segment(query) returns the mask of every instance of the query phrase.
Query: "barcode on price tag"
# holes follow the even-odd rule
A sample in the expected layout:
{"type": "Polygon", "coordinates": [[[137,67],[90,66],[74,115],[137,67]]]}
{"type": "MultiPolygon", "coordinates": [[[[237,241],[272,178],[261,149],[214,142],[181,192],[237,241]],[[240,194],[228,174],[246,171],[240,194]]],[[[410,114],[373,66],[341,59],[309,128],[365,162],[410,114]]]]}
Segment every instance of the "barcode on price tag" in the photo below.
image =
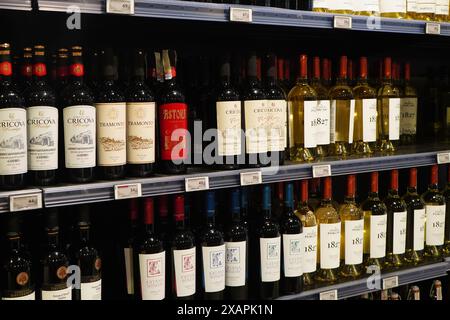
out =
{"type": "Polygon", "coordinates": [[[386,290],[391,289],[397,287],[398,287],[398,276],[394,276],[392,277],[391,277],[383,279],[383,290],[386,290]]]}
{"type": "Polygon", "coordinates": [[[252,22],[252,9],[244,8],[232,8],[234,7],[230,8],[230,21],[237,22],[245,22],[249,23],[252,22]]]}
{"type": "Polygon", "coordinates": [[[320,293],[319,298],[321,300],[338,300],[338,294],[337,290],[329,290],[331,291],[322,292],[320,293]]]}
{"type": "Polygon", "coordinates": [[[133,184],[129,184],[115,185],[114,187],[115,199],[117,200],[133,198],[141,197],[142,195],[142,188],[140,183],[131,183],[133,184]]]}
{"type": "Polygon", "coordinates": [[[42,194],[40,193],[32,193],[28,194],[16,195],[11,195],[9,201],[10,199],[10,211],[12,212],[29,210],[38,209],[42,208],[42,194]]]}
{"type": "Polygon", "coordinates": [[[131,15],[129,14],[134,14],[134,0],[107,0],[106,5],[106,11],[107,13],[118,14],[126,14],[131,15]]]}
{"type": "Polygon", "coordinates": [[[334,25],[333,23],[334,28],[345,29],[352,29],[352,18],[347,16],[334,16],[334,25]]]}
{"type": "Polygon", "coordinates": [[[425,32],[427,34],[440,35],[441,33],[441,27],[439,23],[426,23],[426,27],[425,32]]]}
{"type": "Polygon", "coordinates": [[[186,192],[191,192],[195,191],[208,190],[209,188],[209,177],[197,177],[193,178],[186,178],[185,181],[185,188],[186,192]]]}
{"type": "Polygon", "coordinates": [[[327,164],[329,165],[317,165],[312,167],[313,174],[313,178],[318,178],[331,176],[331,165],[327,164]]]}
{"type": "Polygon", "coordinates": [[[442,153],[438,153],[437,156],[437,163],[439,164],[443,164],[450,163],[450,152],[446,152],[442,153]]]}
{"type": "Polygon", "coordinates": [[[261,184],[262,182],[262,175],[261,171],[256,171],[254,172],[246,172],[240,173],[240,180],[241,186],[246,186],[250,185],[261,184]]]}

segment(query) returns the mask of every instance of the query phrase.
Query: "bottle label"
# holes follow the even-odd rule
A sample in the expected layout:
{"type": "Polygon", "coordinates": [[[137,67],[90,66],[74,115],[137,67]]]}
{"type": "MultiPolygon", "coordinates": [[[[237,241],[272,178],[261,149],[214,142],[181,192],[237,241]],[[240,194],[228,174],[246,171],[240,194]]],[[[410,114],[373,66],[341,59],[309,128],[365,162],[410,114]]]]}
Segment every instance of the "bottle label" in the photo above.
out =
{"type": "Polygon", "coordinates": [[[174,264],[176,293],[177,297],[182,297],[194,295],[196,291],[196,251],[194,246],[194,248],[182,250],[173,250],[173,254],[174,264]]]}
{"type": "Polygon", "coordinates": [[[394,212],[393,225],[393,254],[404,254],[406,249],[406,240],[407,218],[407,212],[405,211],[403,212],[394,212]]]}
{"type": "Polygon", "coordinates": [[[436,4],[435,13],[438,15],[448,15],[449,13],[449,1],[445,0],[436,0],[436,4]]]}
{"type": "Polygon", "coordinates": [[[101,284],[102,279],[92,282],[85,283],[81,282],[81,300],[101,300],[102,295],[101,294],[102,288],[101,284]]]}
{"type": "Polygon", "coordinates": [[[302,252],[304,248],[304,236],[303,232],[298,234],[282,234],[283,244],[283,257],[284,277],[298,277],[303,274],[302,265],[302,252]]]}
{"type": "Polygon", "coordinates": [[[317,265],[317,226],[313,226],[311,227],[303,227],[304,241],[304,250],[302,260],[303,258],[302,264],[302,268],[304,273],[311,273],[316,271],[317,265]]]}
{"type": "Polygon", "coordinates": [[[389,140],[399,140],[400,130],[400,98],[390,98],[389,101],[389,140]]]}
{"type": "Polygon", "coordinates": [[[330,0],[314,0],[313,3],[313,10],[316,9],[329,9],[330,7],[330,0]]]}
{"type": "Polygon", "coordinates": [[[153,254],[139,254],[139,262],[140,278],[142,298],[144,300],[161,300],[165,298],[165,272],[166,256],[165,251],[159,253],[153,254]]]}
{"type": "Polygon", "coordinates": [[[315,128],[314,133],[315,131],[315,141],[317,145],[326,145],[330,144],[330,100],[318,100],[317,103],[315,128]]]}
{"type": "Polygon", "coordinates": [[[309,148],[313,148],[317,146],[316,139],[315,141],[316,135],[316,117],[317,101],[304,101],[304,130],[303,134],[304,138],[304,147],[309,148]]]}
{"type": "Polygon", "coordinates": [[[353,7],[353,11],[358,12],[373,12],[378,13],[379,11],[379,0],[354,0],[352,1],[353,7]]]}
{"type": "Polygon", "coordinates": [[[225,102],[216,102],[217,127],[218,145],[218,150],[219,156],[232,156],[241,154],[241,101],[227,101],[225,102]]]}
{"type": "Polygon", "coordinates": [[[247,241],[242,241],[240,242],[226,242],[225,245],[226,249],[225,272],[225,280],[226,286],[235,287],[244,286],[246,283],[247,268],[246,264],[247,246],[247,241]]]}
{"type": "Polygon", "coordinates": [[[363,134],[363,142],[372,142],[376,141],[377,125],[377,99],[363,99],[362,102],[363,134]]]}
{"type": "MultiPolygon", "coordinates": [[[[413,13],[417,12],[417,0],[407,0],[407,12],[411,12],[413,13]]],[[[444,0],[446,1],[448,0],[444,0]]]]}
{"type": "Polygon", "coordinates": [[[267,109],[266,130],[268,138],[268,147],[269,151],[284,151],[287,146],[287,104],[286,100],[268,100],[267,103],[268,107],[267,109]]]}
{"type": "Polygon", "coordinates": [[[134,294],[134,259],[133,248],[129,247],[130,248],[124,248],[125,269],[126,277],[127,292],[130,296],[134,294]]]}
{"type": "Polygon", "coordinates": [[[334,269],[339,267],[340,263],[340,249],[341,227],[341,222],[328,224],[323,223],[319,225],[320,243],[320,265],[321,269],[334,269]]]}
{"type": "Polygon", "coordinates": [[[186,103],[170,103],[159,106],[159,113],[160,137],[160,151],[162,160],[182,160],[187,158],[187,143],[188,121],[187,117],[188,107],[186,103]]]}
{"type": "Polygon", "coordinates": [[[445,232],[445,221],[446,205],[426,205],[426,244],[432,246],[440,246],[444,244],[445,232]]]}
{"type": "Polygon", "coordinates": [[[330,106],[330,143],[333,144],[336,142],[336,100],[332,100],[330,106]]]}
{"type": "Polygon", "coordinates": [[[386,253],[386,246],[387,224],[387,214],[382,215],[371,215],[370,220],[370,258],[381,258],[385,257],[386,253]]]}
{"type": "Polygon", "coordinates": [[[341,0],[343,1],[338,1],[334,4],[333,5],[333,10],[347,10],[352,11],[353,9],[353,5],[352,0],[341,0]]]}
{"type": "Polygon", "coordinates": [[[97,116],[97,142],[98,164],[100,166],[114,166],[126,164],[126,103],[97,103],[95,105],[97,116]]]}
{"type": "Polygon", "coordinates": [[[27,108],[28,149],[28,168],[31,170],[54,170],[58,168],[58,108],[47,106],[35,106],[27,108]]]}
{"type": "Polygon", "coordinates": [[[331,119],[332,119],[330,128],[331,132],[330,140],[334,143],[335,142],[344,142],[353,143],[354,123],[355,103],[355,99],[349,100],[331,100],[331,119]]]}
{"type": "Polygon", "coordinates": [[[266,129],[267,127],[267,121],[266,106],[267,100],[255,100],[253,101],[244,101],[245,123],[246,147],[246,153],[264,153],[268,151],[268,142],[266,129]]]}
{"type": "Polygon", "coordinates": [[[406,0],[380,0],[380,12],[383,13],[406,13],[406,0]]]}
{"type": "Polygon", "coordinates": [[[95,167],[96,163],[96,110],[94,106],[81,105],[63,108],[64,133],[65,163],[66,168],[86,168],[95,167]]]}
{"type": "Polygon", "coordinates": [[[205,246],[202,247],[203,267],[203,275],[204,279],[205,292],[218,292],[224,290],[225,286],[225,244],[222,245],[209,247],[205,246]]]}
{"type": "Polygon", "coordinates": [[[400,126],[401,134],[416,135],[417,113],[417,98],[402,98],[401,101],[400,112],[401,110],[400,126]]]}
{"type": "Polygon", "coordinates": [[[58,290],[50,290],[52,291],[43,290],[41,291],[42,295],[42,300],[72,300],[72,289],[73,288],[69,287],[64,289],[58,290]]]}
{"type": "Polygon", "coordinates": [[[132,103],[128,102],[126,105],[126,110],[127,124],[126,128],[127,134],[127,154],[126,152],[127,163],[132,164],[138,164],[155,163],[155,126],[156,106],[155,102],[146,102],[132,103]]]}
{"type": "Polygon", "coordinates": [[[435,10],[436,0],[417,0],[417,12],[420,13],[427,13],[434,14],[435,12],[435,10]]]}
{"type": "Polygon", "coordinates": [[[426,216],[425,209],[417,209],[415,210],[414,211],[414,229],[413,250],[416,251],[420,251],[424,249],[425,235],[425,226],[426,216]]]}
{"type": "Polygon", "coordinates": [[[4,108],[0,110],[0,175],[9,175],[27,173],[27,144],[26,139],[27,135],[26,116],[26,110],[21,108],[4,108]]]}
{"type": "Polygon", "coordinates": [[[280,252],[281,237],[274,238],[260,238],[260,249],[261,265],[260,263],[261,271],[261,278],[262,282],[272,282],[280,280],[280,265],[281,261],[280,252]]]}
{"type": "Polygon", "coordinates": [[[349,220],[345,221],[345,265],[357,265],[363,263],[363,248],[364,226],[364,220],[363,219],[359,220],[349,220]]]}
{"type": "Polygon", "coordinates": [[[23,296],[17,297],[2,297],[2,300],[36,300],[35,297],[35,293],[34,291],[31,293],[23,296]]]}

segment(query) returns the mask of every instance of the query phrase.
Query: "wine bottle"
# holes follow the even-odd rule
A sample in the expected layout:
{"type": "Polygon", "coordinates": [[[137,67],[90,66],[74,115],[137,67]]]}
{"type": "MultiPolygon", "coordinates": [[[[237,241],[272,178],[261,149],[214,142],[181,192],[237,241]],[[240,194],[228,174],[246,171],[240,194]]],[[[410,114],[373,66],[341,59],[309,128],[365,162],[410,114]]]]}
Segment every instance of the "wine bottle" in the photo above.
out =
{"type": "Polygon", "coordinates": [[[329,11],[333,13],[344,14],[352,14],[353,12],[353,4],[351,0],[342,0],[340,1],[330,1],[331,4],[330,7],[329,11]]]}
{"type": "Polygon", "coordinates": [[[418,0],[417,1],[417,10],[416,19],[419,20],[429,21],[433,20],[435,12],[435,7],[436,1],[418,0]]]}
{"type": "Polygon", "coordinates": [[[409,19],[416,20],[417,18],[417,0],[407,0],[407,7],[406,18],[409,19]]]}
{"type": "Polygon", "coordinates": [[[134,177],[149,177],[154,171],[156,154],[155,145],[156,137],[155,133],[156,119],[156,109],[155,98],[153,92],[145,83],[145,53],[141,50],[135,50],[133,54],[133,69],[131,82],[126,94],[126,113],[127,123],[126,127],[127,135],[127,174],[134,177]]]}
{"type": "Polygon", "coordinates": [[[423,258],[423,253],[425,241],[425,220],[426,216],[425,211],[425,204],[417,193],[417,168],[410,168],[409,185],[407,190],[407,194],[403,197],[407,208],[407,217],[406,244],[406,250],[405,259],[411,264],[415,264],[421,262],[423,258]]]}
{"type": "Polygon", "coordinates": [[[241,194],[238,188],[232,190],[231,197],[231,221],[225,233],[225,246],[226,250],[225,269],[226,298],[233,300],[246,300],[248,297],[248,231],[242,220],[241,211],[241,194]]]}
{"type": "Polygon", "coordinates": [[[313,178],[309,184],[310,189],[308,201],[308,205],[315,213],[315,211],[320,205],[321,201],[320,186],[320,182],[321,184],[320,178],[313,178]]]}
{"type": "Polygon", "coordinates": [[[407,11],[406,2],[408,1],[402,0],[380,0],[379,4],[380,8],[380,16],[383,17],[401,19],[406,18],[406,9],[407,11]]]}
{"type": "Polygon", "coordinates": [[[445,197],[446,203],[446,208],[445,227],[445,244],[443,250],[443,252],[446,257],[450,255],[450,169],[448,166],[447,168],[447,184],[445,189],[443,192],[443,196],[445,197]]]}
{"type": "Polygon", "coordinates": [[[34,48],[33,75],[34,81],[25,92],[25,100],[27,108],[28,160],[28,174],[33,185],[42,186],[47,186],[55,183],[56,177],[56,170],[58,167],[58,129],[59,125],[58,118],[58,110],[56,107],[56,97],[54,91],[47,82],[47,73],[45,55],[45,47],[37,44],[34,48]]]}
{"type": "Polygon", "coordinates": [[[286,183],[285,188],[284,211],[280,223],[280,231],[282,238],[282,267],[283,273],[281,281],[281,286],[283,294],[294,294],[302,291],[303,283],[302,257],[303,245],[304,241],[303,226],[301,221],[294,213],[294,187],[293,183],[286,183]]]}
{"type": "Polygon", "coordinates": [[[94,106],[94,98],[89,88],[85,85],[83,80],[84,74],[84,67],[82,59],[82,48],[78,46],[73,46],[71,52],[71,60],[70,71],[71,79],[69,83],[63,90],[61,94],[61,104],[63,108],[64,144],[64,150],[66,174],[66,178],[71,182],[84,183],[89,182],[93,179],[96,162],[96,110],[94,106]]]}
{"type": "Polygon", "coordinates": [[[448,21],[449,13],[449,1],[445,0],[436,0],[436,5],[434,15],[432,20],[437,21],[444,22],[448,21]]]}
{"type": "Polygon", "coordinates": [[[359,1],[353,2],[353,13],[356,15],[364,15],[366,16],[379,15],[380,9],[378,0],[371,0],[367,1],[359,1]]]}
{"type": "Polygon", "coordinates": [[[387,252],[386,261],[388,266],[396,268],[404,265],[404,256],[406,249],[407,214],[406,203],[398,196],[398,170],[391,170],[391,182],[387,197],[384,202],[387,208],[387,252]]]}
{"type": "Polygon", "coordinates": [[[285,70],[285,59],[281,57],[278,57],[277,62],[277,83],[279,87],[281,87],[286,97],[288,96],[289,90],[286,85],[285,70]]]}
{"type": "Polygon", "coordinates": [[[338,271],[340,266],[341,226],[340,216],[332,204],[332,192],[331,177],[324,178],[324,185],[323,196],[320,207],[316,209],[315,213],[317,221],[319,234],[318,238],[319,240],[318,247],[319,257],[318,262],[320,266],[316,274],[316,279],[321,282],[335,282],[338,278],[338,271]]]}
{"type": "Polygon", "coordinates": [[[69,81],[70,72],[69,71],[69,53],[68,49],[64,48],[60,48],[59,50],[58,48],[57,59],[56,80],[54,86],[55,92],[59,93],[68,85],[69,81]]]}
{"type": "Polygon", "coordinates": [[[313,0],[313,4],[312,11],[321,12],[330,12],[331,6],[333,4],[332,1],[326,0],[313,0]]]}
{"type": "Polygon", "coordinates": [[[411,77],[410,64],[408,61],[405,65],[405,73],[404,77],[405,81],[403,89],[403,95],[401,99],[400,114],[401,112],[400,125],[400,140],[402,144],[411,144],[415,143],[416,139],[417,123],[417,117],[418,99],[416,90],[411,84],[411,77]]]}
{"type": "MultiPolygon", "coordinates": [[[[158,236],[163,242],[163,247],[166,252],[171,252],[171,233],[174,227],[169,218],[169,195],[163,195],[158,198],[157,202],[158,206],[159,220],[157,224],[158,236]]],[[[165,262],[166,270],[165,269],[166,275],[171,275],[171,269],[172,265],[171,256],[166,254],[166,264],[165,262]]],[[[188,222],[189,211],[186,207],[188,202],[186,200],[185,205],[185,221],[186,227],[189,227],[188,222]]],[[[170,281],[166,280],[166,297],[170,296],[171,290],[171,286],[170,281]]]]}
{"type": "Polygon", "coordinates": [[[59,236],[59,219],[57,209],[49,209],[45,214],[46,224],[47,244],[45,253],[42,260],[42,285],[41,296],[42,300],[72,300],[72,288],[66,284],[68,275],[67,270],[69,266],[69,260],[67,256],[63,251],[60,245],[59,236]]]}
{"type": "Polygon", "coordinates": [[[128,298],[133,299],[138,296],[140,285],[138,282],[139,278],[138,270],[138,265],[136,265],[135,256],[135,252],[137,243],[138,227],[137,223],[138,219],[138,215],[139,207],[137,199],[131,199],[129,204],[129,223],[127,233],[127,239],[124,245],[123,250],[124,256],[125,274],[126,286],[127,294],[128,298]]]}
{"type": "Polygon", "coordinates": [[[272,210],[273,218],[279,223],[281,220],[285,209],[285,205],[284,196],[285,196],[284,183],[282,182],[277,182],[275,186],[275,192],[272,202],[272,210]]]}
{"type": "Polygon", "coordinates": [[[249,190],[247,188],[243,187],[242,189],[241,187],[241,198],[240,202],[241,210],[241,218],[242,222],[247,230],[250,231],[251,231],[249,228],[249,218],[248,214],[249,210],[248,195],[249,190]]]}
{"type": "Polygon", "coordinates": [[[25,174],[27,171],[27,141],[26,112],[23,98],[16,90],[12,82],[12,71],[10,46],[7,42],[0,45],[0,123],[2,123],[0,131],[2,155],[0,159],[0,189],[18,189],[24,186],[25,182],[25,174]]]}
{"type": "Polygon", "coordinates": [[[271,205],[271,188],[268,184],[263,186],[262,209],[262,220],[259,226],[257,233],[259,248],[258,247],[260,269],[257,290],[259,299],[276,299],[279,295],[280,268],[281,260],[281,239],[278,224],[272,220],[271,205]]]}
{"type": "Polygon", "coordinates": [[[442,285],[441,281],[439,280],[434,280],[431,287],[429,295],[430,300],[443,300],[442,285]]]}
{"type": "Polygon", "coordinates": [[[411,286],[408,292],[407,300],[420,300],[420,290],[418,286],[411,286]]]}
{"type": "Polygon", "coordinates": [[[325,87],[325,88],[329,90],[332,86],[332,64],[331,60],[327,58],[323,58],[322,63],[322,83],[325,87]]]}
{"type": "Polygon", "coordinates": [[[364,222],[363,212],[356,203],[355,199],[356,195],[356,179],[355,175],[349,175],[347,178],[347,192],[344,203],[339,207],[339,215],[342,223],[341,242],[341,251],[340,255],[343,260],[343,264],[340,274],[346,278],[355,278],[361,275],[362,271],[363,255],[364,222]]]}
{"type": "Polygon", "coordinates": [[[33,49],[30,47],[23,48],[21,63],[19,86],[20,90],[21,93],[25,92],[31,85],[33,82],[33,49]]]}

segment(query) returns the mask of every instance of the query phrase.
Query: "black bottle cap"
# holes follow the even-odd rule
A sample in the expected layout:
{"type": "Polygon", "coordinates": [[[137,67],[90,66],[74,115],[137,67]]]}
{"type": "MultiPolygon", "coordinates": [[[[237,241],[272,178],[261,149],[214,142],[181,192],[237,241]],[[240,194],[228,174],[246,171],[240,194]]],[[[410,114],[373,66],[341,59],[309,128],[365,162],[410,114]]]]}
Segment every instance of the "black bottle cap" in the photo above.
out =
{"type": "Polygon", "coordinates": [[[90,209],[89,205],[80,205],[78,211],[78,226],[86,226],[90,225],[90,209]]]}
{"type": "Polygon", "coordinates": [[[58,230],[59,228],[59,222],[58,209],[54,208],[51,208],[47,210],[45,214],[46,228],[48,230],[58,230]]]}

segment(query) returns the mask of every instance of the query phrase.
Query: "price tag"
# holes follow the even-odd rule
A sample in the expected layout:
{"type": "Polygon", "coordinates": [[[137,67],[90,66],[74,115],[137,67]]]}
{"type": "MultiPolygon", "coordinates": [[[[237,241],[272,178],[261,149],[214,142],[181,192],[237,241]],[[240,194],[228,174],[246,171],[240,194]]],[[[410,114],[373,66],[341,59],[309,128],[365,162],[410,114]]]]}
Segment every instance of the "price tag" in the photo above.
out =
{"type": "Polygon", "coordinates": [[[11,195],[9,201],[10,199],[10,211],[12,212],[29,210],[38,209],[42,208],[42,193],[38,192],[39,193],[34,193],[18,195],[11,195]]]}
{"type": "Polygon", "coordinates": [[[337,15],[339,16],[334,16],[334,25],[333,23],[334,28],[343,29],[352,29],[352,18],[348,16],[343,16],[337,15]]]}
{"type": "Polygon", "coordinates": [[[107,0],[106,5],[106,11],[107,13],[118,14],[125,14],[129,15],[134,14],[134,0],[107,0]]]}
{"type": "Polygon", "coordinates": [[[142,196],[142,192],[141,183],[130,183],[132,184],[127,184],[115,185],[114,188],[115,200],[117,200],[133,198],[141,197],[142,196]]]}
{"type": "Polygon", "coordinates": [[[195,191],[208,190],[209,188],[209,177],[197,177],[193,178],[186,178],[185,181],[185,188],[186,192],[191,192],[195,191]]]}
{"type": "Polygon", "coordinates": [[[262,175],[261,171],[256,171],[254,172],[246,172],[240,173],[240,180],[241,186],[246,186],[250,185],[261,184],[262,182],[262,175]]]}
{"type": "Polygon", "coordinates": [[[252,22],[252,9],[246,8],[235,8],[231,7],[230,10],[230,21],[237,22],[244,22],[248,23],[252,22]]]}
{"type": "Polygon", "coordinates": [[[397,287],[398,287],[398,276],[394,276],[392,277],[391,277],[383,279],[383,290],[386,290],[391,289],[397,287]]]}
{"type": "Polygon", "coordinates": [[[313,178],[318,178],[331,176],[331,165],[327,164],[329,165],[317,165],[312,167],[313,174],[313,178]]]}
{"type": "Polygon", "coordinates": [[[450,152],[446,152],[442,153],[438,153],[437,156],[437,163],[439,164],[443,164],[450,163],[450,152]]]}
{"type": "Polygon", "coordinates": [[[425,32],[426,34],[439,35],[441,34],[441,25],[438,23],[426,23],[426,27],[425,32]]]}
{"type": "Polygon", "coordinates": [[[322,292],[320,293],[319,298],[321,300],[338,300],[338,294],[337,290],[329,290],[331,291],[322,292]]]}

